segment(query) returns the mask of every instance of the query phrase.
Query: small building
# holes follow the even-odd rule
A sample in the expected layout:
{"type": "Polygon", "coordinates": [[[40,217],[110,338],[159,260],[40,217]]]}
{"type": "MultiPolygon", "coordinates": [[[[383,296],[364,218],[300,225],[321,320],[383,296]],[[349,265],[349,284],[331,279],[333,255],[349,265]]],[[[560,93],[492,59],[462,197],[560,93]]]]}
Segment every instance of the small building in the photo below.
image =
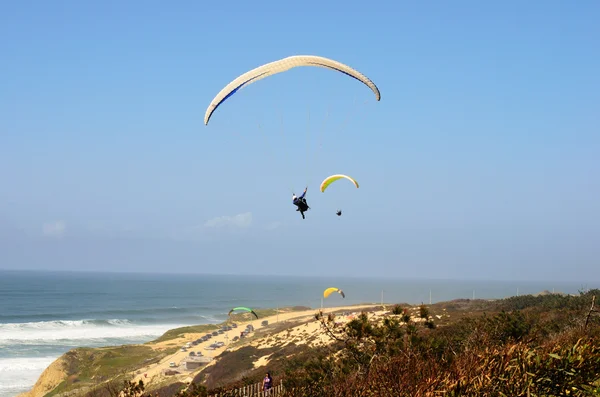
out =
{"type": "Polygon", "coordinates": [[[185,369],[189,371],[194,370],[203,366],[210,362],[213,359],[209,357],[199,356],[195,356],[197,357],[189,357],[184,361],[185,367],[185,369]]]}

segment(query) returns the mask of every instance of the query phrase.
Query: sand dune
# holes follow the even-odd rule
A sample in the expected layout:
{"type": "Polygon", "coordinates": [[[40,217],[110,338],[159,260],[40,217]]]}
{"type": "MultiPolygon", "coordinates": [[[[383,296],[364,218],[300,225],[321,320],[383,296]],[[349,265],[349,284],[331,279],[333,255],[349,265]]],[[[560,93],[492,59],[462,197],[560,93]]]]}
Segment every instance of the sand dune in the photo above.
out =
{"type": "MultiPolygon", "coordinates": [[[[262,321],[267,320],[270,325],[275,323],[279,324],[289,322],[295,323],[310,320],[319,309],[310,309],[310,310],[291,312],[281,312],[277,315],[250,321],[236,321],[238,327],[210,339],[191,348],[186,352],[179,351],[164,358],[159,362],[148,366],[136,372],[134,381],[138,382],[141,378],[147,386],[161,382],[168,378],[175,377],[183,381],[190,381],[196,373],[214,362],[210,362],[194,371],[187,371],[183,365],[184,360],[189,358],[189,351],[202,352],[203,356],[213,360],[227,349],[233,351],[250,344],[261,349],[276,346],[284,346],[290,343],[305,344],[311,339],[310,346],[316,346],[331,342],[327,335],[320,335],[320,323],[316,321],[298,326],[290,324],[290,328],[278,333],[276,337],[267,334],[263,338],[247,340],[242,339],[232,343],[232,339],[245,329],[247,324],[252,324],[256,332],[262,328],[262,321]],[[208,346],[221,340],[225,345],[214,350],[205,350],[208,346]],[[170,369],[178,371],[181,375],[165,375],[165,371],[170,369]],[[178,368],[169,368],[172,361],[176,364],[178,368]]],[[[179,347],[202,337],[204,333],[191,333],[184,335],[178,339],[146,344],[158,350],[162,350],[175,345],[179,347]]],[[[372,305],[332,307],[323,309],[323,313],[329,313],[337,311],[347,311],[359,313],[361,309],[376,306],[372,305]]],[[[263,366],[268,364],[268,356],[262,356],[254,362],[255,367],[263,366]]]]}

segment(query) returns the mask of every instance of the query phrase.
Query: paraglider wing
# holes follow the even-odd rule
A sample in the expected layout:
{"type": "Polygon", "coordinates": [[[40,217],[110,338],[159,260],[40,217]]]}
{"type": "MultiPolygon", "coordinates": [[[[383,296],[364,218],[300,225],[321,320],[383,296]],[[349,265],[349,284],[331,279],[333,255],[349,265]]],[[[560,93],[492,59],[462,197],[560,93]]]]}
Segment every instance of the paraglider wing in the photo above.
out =
{"type": "Polygon", "coordinates": [[[249,312],[252,314],[258,319],[258,316],[252,309],[244,307],[238,307],[231,309],[228,314],[230,316],[235,311],[242,311],[249,312]]]}
{"type": "Polygon", "coordinates": [[[271,75],[284,72],[296,67],[306,66],[321,67],[337,71],[345,74],[361,82],[370,88],[376,96],[376,100],[380,102],[381,96],[380,91],[374,83],[367,77],[349,66],[334,60],[319,56],[307,55],[292,56],[262,65],[241,75],[235,79],[226,86],[217,94],[208,107],[205,114],[204,123],[207,125],[214,111],[226,100],[242,88],[246,86],[271,75]]]}
{"type": "Polygon", "coordinates": [[[345,295],[342,290],[339,289],[334,287],[330,287],[330,288],[325,289],[323,294],[324,298],[327,298],[331,293],[336,292],[340,293],[344,299],[345,297],[345,295]]]}
{"type": "Polygon", "coordinates": [[[353,183],[356,187],[357,188],[359,188],[359,185],[357,181],[353,178],[349,176],[341,174],[335,174],[337,175],[332,175],[326,178],[323,181],[320,186],[320,191],[323,192],[334,182],[341,179],[346,179],[353,183]]]}

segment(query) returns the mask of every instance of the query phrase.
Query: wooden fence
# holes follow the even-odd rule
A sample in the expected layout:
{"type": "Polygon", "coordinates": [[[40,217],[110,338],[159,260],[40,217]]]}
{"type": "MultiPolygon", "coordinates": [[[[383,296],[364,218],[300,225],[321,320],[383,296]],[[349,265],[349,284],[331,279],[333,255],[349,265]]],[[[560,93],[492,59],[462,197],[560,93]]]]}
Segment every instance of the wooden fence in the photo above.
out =
{"type": "Polygon", "coordinates": [[[280,395],[284,390],[283,386],[283,382],[284,381],[280,380],[279,384],[273,386],[270,390],[266,391],[262,391],[262,383],[257,383],[239,388],[216,394],[209,396],[210,397],[275,397],[280,395]]]}

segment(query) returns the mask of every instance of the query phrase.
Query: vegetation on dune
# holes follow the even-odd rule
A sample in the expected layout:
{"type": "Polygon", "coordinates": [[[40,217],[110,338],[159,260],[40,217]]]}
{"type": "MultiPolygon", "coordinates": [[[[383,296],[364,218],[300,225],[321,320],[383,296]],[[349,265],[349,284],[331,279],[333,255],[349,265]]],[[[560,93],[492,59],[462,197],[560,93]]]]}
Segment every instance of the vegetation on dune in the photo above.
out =
{"type": "MultiPolygon", "coordinates": [[[[234,316],[233,321],[234,321],[240,318],[241,315],[245,322],[246,321],[250,320],[255,321],[259,321],[264,318],[272,316],[277,314],[277,310],[275,309],[254,309],[259,318],[259,320],[254,319],[254,317],[249,314],[239,314],[234,316]]],[[[284,310],[289,311],[296,311],[291,308],[287,308],[285,309],[280,309],[280,311],[284,310]]]]}
{"type": "Polygon", "coordinates": [[[195,333],[202,333],[211,332],[218,329],[219,327],[218,325],[208,324],[206,325],[201,325],[189,326],[172,329],[166,332],[159,338],[153,341],[157,343],[164,342],[182,337],[186,334],[195,333]]]}
{"type": "Polygon", "coordinates": [[[590,297],[596,290],[584,294],[580,294],[580,296],[575,296],[563,294],[558,294],[546,293],[535,295],[525,295],[510,297],[497,302],[497,306],[505,310],[521,310],[529,308],[536,308],[539,310],[583,310],[589,307],[590,299],[582,299],[582,297],[590,297]]]}
{"type": "Polygon", "coordinates": [[[68,377],[47,396],[54,396],[76,388],[81,390],[92,389],[98,385],[114,380],[121,382],[128,378],[128,373],[146,365],[157,362],[168,354],[174,353],[174,349],[161,352],[154,351],[151,347],[140,345],[125,345],[117,347],[97,348],[76,348],[63,355],[64,369],[68,377]]]}
{"type": "Polygon", "coordinates": [[[334,354],[322,354],[307,361],[292,363],[284,379],[288,396],[425,396],[443,394],[449,396],[480,396],[484,395],[513,396],[583,396],[600,395],[600,321],[592,304],[592,297],[600,292],[596,290],[576,297],[569,297],[552,295],[516,297],[497,302],[500,312],[472,318],[464,318],[443,327],[436,326],[426,307],[420,307],[418,318],[426,320],[418,323],[409,319],[407,309],[395,307],[391,315],[378,322],[372,320],[364,313],[346,325],[342,332],[335,332],[333,318],[320,318],[331,337],[343,343],[343,348],[334,354]]]}
{"type": "Polygon", "coordinates": [[[203,371],[194,379],[193,383],[204,385],[215,393],[216,391],[223,392],[232,388],[236,388],[255,383],[264,376],[265,367],[254,368],[254,361],[263,356],[269,356],[270,360],[270,367],[275,367],[284,368],[284,361],[286,357],[297,354],[306,348],[291,343],[283,347],[276,346],[267,348],[260,349],[252,346],[245,346],[234,352],[224,352],[220,357],[217,363],[203,371]]]}

